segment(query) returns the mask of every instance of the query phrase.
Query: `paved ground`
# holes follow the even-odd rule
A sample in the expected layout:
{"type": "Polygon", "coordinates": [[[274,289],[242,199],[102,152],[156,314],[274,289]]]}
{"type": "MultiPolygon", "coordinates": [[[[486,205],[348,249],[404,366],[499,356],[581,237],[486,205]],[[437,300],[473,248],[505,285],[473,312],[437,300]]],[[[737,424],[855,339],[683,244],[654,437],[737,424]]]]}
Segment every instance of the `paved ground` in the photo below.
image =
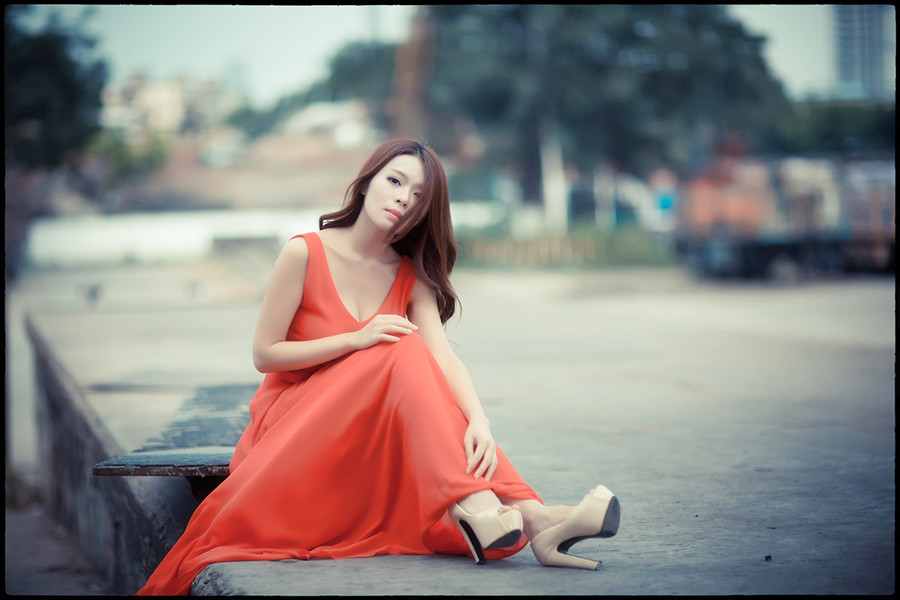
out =
{"type": "MultiPolygon", "coordinates": [[[[679,272],[497,272],[460,271],[454,278],[463,301],[462,318],[452,320],[447,331],[471,372],[493,423],[495,436],[517,468],[549,503],[575,503],[593,484],[604,483],[618,494],[624,506],[620,534],[608,540],[583,542],[574,551],[604,562],[599,573],[539,568],[529,550],[507,560],[475,569],[467,560],[451,557],[383,557],[362,560],[274,563],[264,567],[239,563],[219,566],[206,583],[240,591],[281,594],[679,594],[891,594],[894,589],[895,440],[894,383],[895,347],[894,280],[864,278],[785,287],[696,284],[679,272]]],[[[184,282],[210,277],[211,302],[226,296],[252,302],[265,272],[247,267],[244,280],[224,276],[208,265],[96,273],[66,273],[25,281],[8,296],[10,314],[34,303],[84,303],[84,283],[101,278],[107,283],[96,309],[147,310],[147,304],[197,302],[197,288],[184,282]]],[[[12,413],[14,459],[27,468],[27,430],[21,404],[12,413]]],[[[37,570],[43,553],[28,547],[43,538],[8,525],[6,543],[22,549],[37,570]]],[[[11,379],[21,375],[23,347],[10,343],[11,379]]],[[[45,577],[33,576],[30,593],[54,593],[45,577]]],[[[27,567],[9,561],[6,568],[22,575],[27,567]]]]}
{"type": "Polygon", "coordinates": [[[5,518],[5,592],[10,595],[97,596],[110,594],[102,579],[82,556],[77,546],[65,532],[44,515],[38,504],[24,509],[12,510],[7,508],[5,518]]]}

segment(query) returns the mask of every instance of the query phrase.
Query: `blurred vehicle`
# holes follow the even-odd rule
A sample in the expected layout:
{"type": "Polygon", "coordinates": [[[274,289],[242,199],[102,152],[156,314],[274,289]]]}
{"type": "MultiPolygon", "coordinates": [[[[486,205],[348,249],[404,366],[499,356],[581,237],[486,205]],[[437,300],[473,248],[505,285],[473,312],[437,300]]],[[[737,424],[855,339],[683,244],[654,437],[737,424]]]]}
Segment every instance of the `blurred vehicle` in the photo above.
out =
{"type": "Polygon", "coordinates": [[[841,273],[854,270],[891,271],[895,270],[895,165],[893,160],[836,160],[801,158],[758,159],[742,157],[720,157],[707,172],[686,182],[682,188],[673,240],[675,251],[692,271],[702,276],[762,277],[785,281],[816,273],[841,273]]]}

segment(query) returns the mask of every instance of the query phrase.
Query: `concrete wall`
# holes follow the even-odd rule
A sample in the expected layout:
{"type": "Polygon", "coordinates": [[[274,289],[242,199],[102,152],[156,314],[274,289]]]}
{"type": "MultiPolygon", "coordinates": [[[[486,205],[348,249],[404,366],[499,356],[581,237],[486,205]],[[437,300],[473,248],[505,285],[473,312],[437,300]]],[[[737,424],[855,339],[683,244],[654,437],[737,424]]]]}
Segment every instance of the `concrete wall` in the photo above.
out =
{"type": "Polygon", "coordinates": [[[98,572],[105,577],[110,588],[121,594],[134,594],[143,584],[182,531],[196,505],[187,482],[181,478],[139,478],[97,477],[92,474],[93,465],[107,458],[125,453],[87,401],[86,395],[56,357],[47,342],[37,319],[30,317],[27,322],[27,330],[34,349],[37,396],[38,439],[45,507],[57,521],[70,531],[98,572]]]}

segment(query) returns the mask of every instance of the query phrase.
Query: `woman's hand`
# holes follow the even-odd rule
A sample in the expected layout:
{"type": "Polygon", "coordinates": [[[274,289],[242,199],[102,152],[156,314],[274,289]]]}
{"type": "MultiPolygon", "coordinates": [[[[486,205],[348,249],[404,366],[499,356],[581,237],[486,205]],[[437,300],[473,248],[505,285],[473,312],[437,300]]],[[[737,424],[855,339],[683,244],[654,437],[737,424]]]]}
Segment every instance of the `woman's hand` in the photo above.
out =
{"type": "Polygon", "coordinates": [[[497,447],[489,428],[489,422],[485,419],[478,418],[470,422],[465,434],[464,443],[467,460],[467,474],[473,471],[476,479],[484,475],[486,480],[490,480],[498,465],[497,447]]]}
{"type": "Polygon", "coordinates": [[[378,314],[368,323],[354,334],[354,345],[361,350],[382,342],[397,342],[404,336],[409,334],[418,329],[418,327],[402,316],[391,314],[378,314]]]}

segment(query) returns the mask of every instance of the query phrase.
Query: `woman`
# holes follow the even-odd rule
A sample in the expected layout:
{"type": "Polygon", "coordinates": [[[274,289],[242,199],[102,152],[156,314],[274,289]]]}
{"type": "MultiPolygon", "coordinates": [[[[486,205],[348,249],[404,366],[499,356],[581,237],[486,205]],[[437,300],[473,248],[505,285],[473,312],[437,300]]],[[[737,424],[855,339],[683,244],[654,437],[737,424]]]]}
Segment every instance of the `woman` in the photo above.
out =
{"type": "Polygon", "coordinates": [[[536,557],[544,565],[595,569],[599,563],[564,553],[578,539],[614,536],[619,522],[619,502],[606,487],[596,486],[577,507],[547,506],[522,479],[497,446],[467,370],[449,346],[443,327],[455,310],[456,296],[448,278],[456,258],[446,177],[435,152],[414,140],[389,140],[375,150],[349,188],[343,209],[320,218],[320,232],[298,235],[286,243],[273,268],[258,319],[252,350],[255,367],[266,375],[250,406],[251,421],[236,447],[228,478],[199,505],[184,533],[138,594],[188,594],[194,577],[208,564],[227,561],[365,557],[380,554],[471,554],[478,564],[517,553],[530,541],[536,557]]]}

